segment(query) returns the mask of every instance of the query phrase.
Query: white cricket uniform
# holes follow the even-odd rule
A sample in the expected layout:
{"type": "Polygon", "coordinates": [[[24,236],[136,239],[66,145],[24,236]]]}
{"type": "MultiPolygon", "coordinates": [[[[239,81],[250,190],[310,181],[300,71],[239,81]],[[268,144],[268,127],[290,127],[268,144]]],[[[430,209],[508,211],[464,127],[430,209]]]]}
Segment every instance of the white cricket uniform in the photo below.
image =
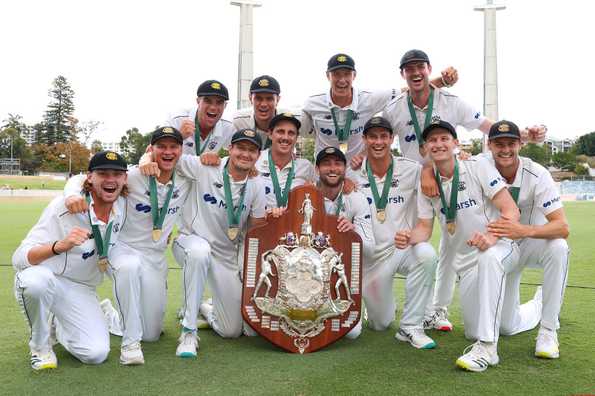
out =
{"type": "MultiPolygon", "coordinates": [[[[266,203],[266,208],[277,208],[277,203],[270,171],[269,166],[269,149],[262,151],[257,161],[255,166],[261,177],[265,189],[266,203]]],[[[295,164],[294,177],[291,186],[291,190],[308,182],[313,182],[316,176],[314,167],[308,160],[301,158],[295,158],[295,164]]],[[[275,166],[277,173],[280,187],[284,189],[292,165],[291,161],[281,169],[275,166]]]]}
{"type": "MultiPolygon", "coordinates": [[[[227,149],[230,145],[232,136],[236,130],[231,122],[222,118],[216,123],[206,140],[205,138],[200,140],[201,149],[208,139],[207,147],[204,150],[204,152],[213,152],[217,153],[220,149],[227,149]]],[[[164,125],[174,127],[179,130],[183,121],[188,119],[195,123],[198,106],[196,103],[192,108],[182,110],[169,116],[164,125]]],[[[194,132],[192,135],[184,140],[183,149],[183,154],[196,155],[195,141],[194,132]]]]}
{"type": "MultiPolygon", "coordinates": [[[[253,107],[248,107],[237,110],[233,117],[232,122],[235,130],[248,129],[252,129],[256,131],[260,137],[264,148],[269,148],[270,144],[266,144],[269,140],[269,134],[267,130],[263,130],[258,127],[254,117],[254,111],[253,107]]],[[[277,108],[275,115],[284,113],[289,110],[283,110],[277,108]]],[[[298,114],[293,115],[300,120],[301,116],[298,114]]]]}
{"type": "MultiPolygon", "coordinates": [[[[354,230],[360,237],[362,241],[362,257],[365,263],[367,258],[373,255],[375,247],[375,243],[370,211],[370,207],[364,195],[358,191],[354,191],[349,194],[343,194],[341,207],[338,215],[347,219],[355,226],[354,230]]],[[[327,214],[337,215],[337,208],[339,204],[338,197],[333,201],[325,197],[324,200],[325,210],[327,214]]],[[[345,336],[351,339],[357,338],[361,333],[362,323],[361,318],[358,324],[345,336]]]]}
{"type": "MultiPolygon", "coordinates": [[[[518,246],[514,241],[507,239],[499,239],[495,245],[482,252],[475,247],[468,246],[466,242],[477,232],[485,232],[488,223],[499,218],[500,212],[492,202],[495,195],[505,187],[505,182],[494,167],[488,161],[481,159],[472,159],[465,161],[459,161],[459,178],[455,234],[451,236],[447,231],[444,211],[439,196],[431,199],[419,193],[418,200],[419,219],[432,219],[435,213],[438,217],[442,232],[441,246],[446,250],[445,255],[453,259],[440,265],[450,265],[460,277],[459,289],[466,337],[487,342],[498,342],[499,330],[506,279],[506,274],[512,271],[518,259],[518,246]]],[[[447,201],[449,203],[452,178],[440,181],[447,201]]]]}
{"type": "MultiPolygon", "coordinates": [[[[396,273],[406,276],[405,291],[406,295],[400,327],[404,329],[422,328],[424,309],[431,295],[431,284],[428,280],[436,264],[436,253],[429,243],[420,243],[402,250],[396,248],[394,240],[395,234],[399,231],[413,228],[417,219],[416,204],[420,181],[421,165],[405,158],[393,156],[393,175],[386,208],[386,219],[383,224],[377,220],[375,204],[366,172],[367,159],[357,171],[349,170],[348,177],[352,178],[369,203],[375,246],[373,253],[364,258],[363,296],[368,315],[369,327],[375,330],[385,330],[395,318],[396,306],[393,291],[393,278],[396,273]]],[[[374,176],[379,193],[382,194],[386,175],[381,178],[374,176]]]]}
{"type": "Polygon", "coordinates": [[[184,278],[185,302],[183,325],[188,328],[195,328],[198,307],[203,293],[205,284],[208,280],[213,299],[213,317],[207,319],[215,331],[223,337],[238,337],[242,331],[241,300],[242,284],[239,273],[243,268],[243,257],[239,257],[246,233],[248,217],[257,218],[265,218],[265,202],[264,189],[260,177],[248,178],[239,182],[231,181],[231,188],[234,205],[238,204],[241,190],[245,188],[245,197],[239,225],[240,232],[236,242],[230,240],[227,234],[228,223],[223,182],[223,169],[229,158],[224,158],[219,166],[204,166],[196,156],[183,155],[178,162],[177,170],[184,176],[196,180],[187,205],[188,213],[184,210],[180,230],[180,236],[174,240],[173,251],[176,260],[183,268],[190,262],[197,263],[194,273],[184,278]]]}
{"type": "Polygon", "coordinates": [[[364,151],[364,144],[362,138],[364,125],[374,115],[383,110],[388,103],[398,95],[399,91],[393,89],[389,90],[372,92],[353,88],[353,99],[351,104],[343,108],[338,107],[332,101],[330,92],[312,96],[307,99],[302,110],[302,126],[300,130],[302,134],[315,134],[315,155],[324,148],[329,146],[340,147],[331,113],[331,108],[336,108],[337,122],[340,127],[344,127],[348,110],[352,110],[354,114],[351,124],[347,142],[348,146],[346,156],[348,160],[364,151]]]}
{"type": "MultiPolygon", "coordinates": [[[[49,315],[55,314],[56,333],[57,339],[68,352],[84,363],[97,364],[104,362],[110,350],[108,329],[96,293],[96,286],[102,282],[103,276],[98,267],[98,252],[93,237],[66,252],[49,258],[36,265],[31,265],[26,256],[32,248],[64,239],[75,226],[91,231],[88,214],[69,214],[64,205],[64,197],[56,197],[46,208],[37,223],[29,232],[13,255],[12,260],[16,272],[15,279],[15,295],[26,317],[31,329],[31,338],[29,344],[31,349],[44,351],[51,348],[49,315]]],[[[112,207],[108,223],[112,221],[112,231],[108,256],[111,261],[113,257],[112,246],[116,245],[122,224],[125,199],[119,197],[112,207]]],[[[98,226],[103,237],[108,226],[97,218],[91,205],[91,224],[98,226]]]]}
{"type": "MultiPolygon", "coordinates": [[[[192,186],[192,181],[178,174],[175,175],[174,187],[162,228],[161,238],[155,242],[152,237],[153,220],[152,222],[149,177],[141,175],[138,167],[129,169],[127,183],[129,193],[119,240],[113,251],[112,267],[109,272],[113,285],[113,290],[116,306],[120,314],[120,326],[109,328],[113,334],[122,335],[122,346],[141,341],[157,341],[162,331],[167,299],[167,278],[168,268],[165,254],[168,239],[179,216],[192,186]]],[[[79,195],[85,175],[71,178],[65,188],[65,196],[79,195]]],[[[159,210],[163,205],[172,181],[162,184],[157,181],[157,195],[159,210]]]]}
{"type": "MultiPolygon", "coordinates": [[[[419,152],[419,146],[407,104],[408,92],[403,92],[388,104],[383,113],[384,117],[390,122],[394,133],[399,138],[399,147],[400,151],[404,157],[420,162],[424,160],[419,152]]],[[[448,122],[455,127],[460,125],[469,130],[477,129],[485,119],[481,113],[458,97],[440,88],[434,88],[434,95],[432,115],[432,119],[439,119],[448,122]]],[[[424,130],[425,113],[427,106],[421,109],[414,105],[415,112],[417,117],[418,123],[422,131],[424,130]]]]}

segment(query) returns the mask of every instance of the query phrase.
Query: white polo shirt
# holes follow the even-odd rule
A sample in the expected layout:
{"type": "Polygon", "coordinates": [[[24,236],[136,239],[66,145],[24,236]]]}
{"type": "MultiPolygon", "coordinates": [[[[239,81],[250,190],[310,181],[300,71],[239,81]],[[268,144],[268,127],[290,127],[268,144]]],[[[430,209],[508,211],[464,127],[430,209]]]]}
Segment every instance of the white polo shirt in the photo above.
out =
{"type": "MultiPolygon", "coordinates": [[[[390,258],[396,249],[394,238],[397,232],[406,229],[412,229],[415,225],[417,218],[417,195],[420,183],[421,165],[414,161],[401,157],[393,157],[393,175],[388,195],[388,201],[385,209],[386,219],[383,223],[378,222],[376,208],[367,175],[367,158],[357,171],[349,170],[348,176],[354,181],[367,200],[369,208],[376,247],[372,256],[367,265],[371,267],[390,258]]],[[[374,175],[379,194],[381,194],[386,180],[386,175],[381,178],[374,175]]]]}
{"type": "MultiPolygon", "coordinates": [[[[419,146],[412,121],[407,104],[408,92],[403,92],[388,104],[384,112],[384,116],[391,124],[395,136],[398,136],[399,145],[399,149],[403,156],[419,162],[424,161],[419,152],[419,146]]],[[[469,130],[477,129],[485,119],[481,112],[468,104],[458,97],[440,88],[434,88],[434,95],[432,117],[435,120],[439,119],[448,122],[455,127],[462,126],[469,130]]],[[[425,113],[427,106],[422,109],[414,105],[414,108],[421,131],[424,129],[425,113]]]]}
{"type": "MultiPolygon", "coordinates": [[[[113,204],[107,224],[98,219],[91,203],[90,210],[90,222],[88,213],[70,214],[64,205],[65,197],[60,196],[53,199],[43,212],[40,218],[27,235],[15,252],[12,259],[14,267],[18,272],[32,266],[27,257],[29,251],[36,246],[51,244],[55,241],[64,239],[74,227],[79,227],[92,232],[91,225],[98,225],[103,238],[109,223],[113,221],[108,258],[119,237],[123,221],[123,209],[126,204],[126,199],[121,197],[113,204]]],[[[103,274],[98,267],[98,253],[94,239],[90,238],[79,246],[75,246],[67,252],[53,256],[43,261],[37,265],[48,267],[56,276],[62,276],[73,281],[94,287],[100,284],[103,279],[103,274]]]]}
{"type": "Polygon", "coordinates": [[[223,265],[234,270],[238,270],[238,254],[239,248],[243,243],[247,227],[247,220],[249,216],[256,218],[264,218],[266,201],[261,177],[248,178],[239,182],[231,181],[232,200],[236,206],[240,197],[241,189],[246,189],[239,225],[240,232],[236,242],[230,240],[227,234],[228,222],[223,181],[223,171],[229,157],[223,158],[219,166],[206,166],[201,164],[198,157],[190,155],[182,155],[177,166],[178,171],[184,176],[195,180],[193,190],[182,213],[180,230],[181,234],[195,234],[207,240],[210,244],[214,265],[223,265]]]}
{"type": "Polygon", "coordinates": [[[319,151],[328,146],[339,147],[339,141],[337,137],[331,113],[331,108],[336,108],[337,122],[340,127],[344,126],[348,110],[352,110],[354,114],[351,124],[348,139],[348,149],[346,155],[348,161],[356,155],[364,151],[364,144],[362,138],[364,124],[374,115],[383,110],[390,101],[397,96],[400,91],[394,89],[390,90],[372,92],[353,88],[353,100],[349,106],[341,108],[333,103],[329,92],[312,96],[307,99],[302,110],[302,126],[300,130],[302,134],[315,134],[315,156],[319,151]]]}
{"type": "MultiPolygon", "coordinates": [[[[210,133],[206,140],[201,139],[201,146],[202,148],[208,138],[208,142],[205,152],[217,152],[222,148],[227,149],[231,143],[231,139],[235,131],[233,124],[229,121],[221,118],[210,133]]],[[[194,105],[192,108],[179,111],[170,115],[163,125],[168,126],[172,126],[179,130],[183,120],[188,119],[194,123],[196,118],[196,114],[198,109],[198,105],[194,105]]],[[[184,154],[196,155],[194,132],[192,135],[184,140],[183,150],[184,154]]]]}
{"type": "MultiPolygon", "coordinates": [[[[418,194],[418,203],[419,219],[432,219],[436,213],[442,232],[442,243],[447,249],[456,251],[452,265],[456,272],[463,271],[475,265],[476,261],[477,248],[468,246],[466,242],[470,239],[475,232],[486,233],[487,224],[500,218],[500,212],[492,202],[495,195],[507,185],[496,169],[487,159],[473,158],[465,161],[459,161],[459,180],[456,217],[456,231],[452,236],[447,232],[445,212],[442,206],[440,197],[429,198],[422,193],[418,194]]],[[[450,205],[450,197],[452,178],[447,180],[441,177],[441,182],[447,204],[450,205]]]]}
{"type": "MultiPolygon", "coordinates": [[[[273,208],[277,207],[276,196],[274,190],[272,179],[270,173],[268,157],[270,149],[262,150],[258,160],[255,166],[261,177],[264,186],[266,199],[266,208],[273,208]]],[[[291,190],[308,182],[313,182],[315,178],[315,172],[314,167],[308,160],[301,158],[295,158],[295,163],[294,178],[292,182],[291,190]]],[[[276,166],[277,173],[280,187],[283,189],[287,180],[292,165],[291,161],[281,169],[276,166]]]]}

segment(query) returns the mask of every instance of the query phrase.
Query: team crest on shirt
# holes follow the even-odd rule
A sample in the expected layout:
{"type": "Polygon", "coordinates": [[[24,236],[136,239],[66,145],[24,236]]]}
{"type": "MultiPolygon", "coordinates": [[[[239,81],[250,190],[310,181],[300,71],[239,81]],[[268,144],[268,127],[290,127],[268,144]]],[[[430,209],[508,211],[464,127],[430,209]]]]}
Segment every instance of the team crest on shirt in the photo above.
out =
{"type": "Polygon", "coordinates": [[[459,191],[464,191],[466,190],[466,186],[465,181],[459,181],[458,190],[459,191]]]}
{"type": "Polygon", "coordinates": [[[113,232],[115,233],[119,232],[120,228],[120,223],[117,223],[113,225],[113,232]]]}
{"type": "Polygon", "coordinates": [[[217,145],[217,141],[213,141],[209,143],[208,148],[209,150],[213,150],[217,145]]]}
{"type": "Polygon", "coordinates": [[[395,178],[396,179],[393,179],[391,183],[391,187],[396,187],[394,188],[398,187],[399,183],[399,180],[395,178]]]}
{"type": "Polygon", "coordinates": [[[179,198],[180,194],[180,190],[178,189],[176,189],[172,194],[172,199],[176,199],[179,198]]]}
{"type": "Polygon", "coordinates": [[[433,115],[431,119],[431,123],[433,124],[437,124],[440,123],[441,119],[439,115],[433,115]]]}

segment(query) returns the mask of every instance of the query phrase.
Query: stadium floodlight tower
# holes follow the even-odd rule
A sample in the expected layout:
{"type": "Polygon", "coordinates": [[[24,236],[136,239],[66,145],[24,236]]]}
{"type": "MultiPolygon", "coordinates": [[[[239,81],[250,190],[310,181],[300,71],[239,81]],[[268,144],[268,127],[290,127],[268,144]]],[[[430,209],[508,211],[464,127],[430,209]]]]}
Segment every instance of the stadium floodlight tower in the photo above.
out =
{"type": "Polygon", "coordinates": [[[253,78],[253,8],[262,6],[258,2],[247,0],[231,1],[229,4],[240,7],[240,21],[239,40],[238,75],[237,104],[238,108],[248,107],[250,103],[248,98],[250,85],[253,78]]]}
{"type": "MultiPolygon", "coordinates": [[[[483,110],[486,117],[495,121],[499,120],[498,113],[498,94],[497,61],[497,48],[496,11],[505,9],[504,5],[493,4],[493,0],[486,0],[487,4],[474,7],[474,11],[482,11],[484,14],[484,108],[483,110]]],[[[487,151],[487,136],[484,136],[483,147],[483,152],[487,151]]]]}

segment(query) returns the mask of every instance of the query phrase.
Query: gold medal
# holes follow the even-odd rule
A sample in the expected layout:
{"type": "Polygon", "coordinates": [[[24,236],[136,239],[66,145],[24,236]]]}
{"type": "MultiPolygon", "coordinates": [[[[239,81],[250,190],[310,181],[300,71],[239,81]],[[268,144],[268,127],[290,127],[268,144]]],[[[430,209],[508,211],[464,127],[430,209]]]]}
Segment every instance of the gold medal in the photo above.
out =
{"type": "Polygon", "coordinates": [[[340,143],[339,147],[342,153],[346,154],[348,149],[348,145],[347,142],[344,142],[340,143]]]}
{"type": "Polygon", "coordinates": [[[227,231],[227,234],[230,240],[234,241],[237,237],[239,232],[239,228],[236,226],[231,226],[233,227],[229,227],[227,231]]]}
{"type": "Polygon", "coordinates": [[[453,221],[449,222],[447,222],[447,230],[450,235],[454,235],[454,234],[456,230],[456,223],[453,221]]]}
{"type": "Polygon", "coordinates": [[[157,228],[156,228],[152,230],[152,238],[154,242],[156,242],[160,240],[162,234],[162,230],[157,228]]]}
{"type": "Polygon", "coordinates": [[[98,265],[100,272],[106,272],[108,268],[109,264],[107,257],[100,257],[98,261],[98,265]]]}
{"type": "Polygon", "coordinates": [[[377,219],[380,223],[384,223],[386,219],[386,214],[385,209],[377,209],[377,211],[376,215],[377,219]]]}

